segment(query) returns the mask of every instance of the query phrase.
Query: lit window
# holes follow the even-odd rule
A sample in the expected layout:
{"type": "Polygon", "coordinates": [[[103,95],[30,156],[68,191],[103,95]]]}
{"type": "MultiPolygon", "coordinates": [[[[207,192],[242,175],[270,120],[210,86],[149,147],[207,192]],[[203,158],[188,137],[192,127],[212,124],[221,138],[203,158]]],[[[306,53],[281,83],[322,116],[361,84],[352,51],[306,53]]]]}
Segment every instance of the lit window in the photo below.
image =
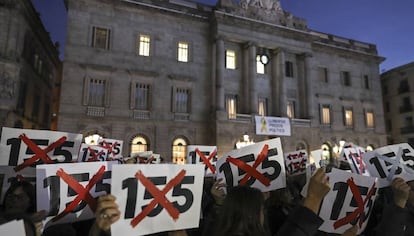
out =
{"type": "Polygon", "coordinates": [[[190,89],[186,88],[175,88],[174,95],[175,100],[174,101],[174,106],[173,111],[177,113],[189,113],[190,111],[190,99],[191,93],[190,89]]]}
{"type": "Polygon", "coordinates": [[[148,84],[136,83],[135,85],[134,98],[134,109],[141,110],[149,110],[151,86],[148,84]]]}
{"type": "Polygon", "coordinates": [[[329,105],[322,105],[321,110],[321,124],[324,125],[330,125],[331,123],[330,111],[331,109],[329,105]]]}
{"type": "Polygon", "coordinates": [[[236,119],[237,117],[237,96],[233,95],[227,95],[226,98],[226,108],[228,116],[228,119],[236,119]]]}
{"type": "Polygon", "coordinates": [[[226,50],[226,68],[229,69],[236,69],[236,54],[234,50],[226,50]]]}
{"type": "Polygon", "coordinates": [[[287,117],[291,119],[295,118],[295,102],[293,101],[287,101],[287,117]]]}
{"type": "Polygon", "coordinates": [[[286,77],[294,77],[294,75],[293,62],[289,61],[286,61],[285,64],[285,73],[286,77]]]}
{"type": "Polygon", "coordinates": [[[94,79],[90,79],[89,82],[88,100],[88,104],[86,105],[102,107],[104,106],[105,99],[106,81],[104,80],[94,79]]]}
{"type": "Polygon", "coordinates": [[[186,153],[187,143],[184,139],[180,138],[178,138],[173,141],[172,152],[172,162],[178,164],[185,164],[186,162],[186,153]]]}
{"type": "Polygon", "coordinates": [[[187,42],[179,42],[178,45],[178,61],[183,62],[188,62],[188,58],[189,46],[187,42]]]}
{"type": "Polygon", "coordinates": [[[257,73],[260,74],[265,74],[265,66],[260,59],[260,55],[257,55],[256,58],[256,63],[257,73]]]}
{"type": "Polygon", "coordinates": [[[109,49],[110,37],[110,30],[106,28],[98,27],[93,27],[93,28],[92,47],[102,49],[108,50],[109,49]]]}
{"type": "Polygon", "coordinates": [[[267,114],[267,99],[265,98],[259,98],[258,101],[259,102],[258,107],[258,114],[261,116],[266,116],[267,114]]]}
{"type": "Polygon", "coordinates": [[[141,56],[150,56],[150,36],[148,35],[139,35],[139,49],[138,54],[141,56]]]}
{"type": "Polygon", "coordinates": [[[350,127],[354,126],[353,125],[353,110],[349,108],[345,108],[344,111],[344,120],[345,126],[350,127]]]}
{"type": "Polygon", "coordinates": [[[134,137],[131,143],[131,153],[141,152],[148,151],[148,148],[147,141],[144,137],[140,136],[134,137]]]}
{"type": "Polygon", "coordinates": [[[85,139],[85,143],[89,145],[98,145],[98,140],[102,139],[103,137],[96,133],[95,134],[91,134],[86,136],[84,139],[85,139]]]}
{"type": "Polygon", "coordinates": [[[367,111],[366,114],[366,124],[368,128],[374,128],[374,115],[372,111],[367,111]]]}

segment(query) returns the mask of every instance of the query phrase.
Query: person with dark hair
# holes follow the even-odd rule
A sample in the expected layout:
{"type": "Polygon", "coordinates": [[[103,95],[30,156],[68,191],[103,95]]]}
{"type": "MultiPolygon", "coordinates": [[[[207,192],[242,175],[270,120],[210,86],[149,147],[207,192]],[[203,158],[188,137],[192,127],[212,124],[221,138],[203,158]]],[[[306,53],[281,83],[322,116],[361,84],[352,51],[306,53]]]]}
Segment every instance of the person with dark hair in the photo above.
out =
{"type": "Polygon", "coordinates": [[[19,219],[23,219],[25,223],[26,233],[28,235],[41,235],[42,225],[43,227],[42,221],[46,216],[46,211],[36,212],[36,191],[34,186],[30,182],[24,181],[14,181],[11,185],[6,192],[4,196],[3,202],[1,207],[0,218],[0,224],[2,224],[14,220],[19,219]]]}
{"type": "Polygon", "coordinates": [[[267,233],[264,227],[264,196],[260,190],[246,186],[235,186],[226,196],[220,210],[214,235],[218,236],[222,236],[267,235],[267,233]]]}

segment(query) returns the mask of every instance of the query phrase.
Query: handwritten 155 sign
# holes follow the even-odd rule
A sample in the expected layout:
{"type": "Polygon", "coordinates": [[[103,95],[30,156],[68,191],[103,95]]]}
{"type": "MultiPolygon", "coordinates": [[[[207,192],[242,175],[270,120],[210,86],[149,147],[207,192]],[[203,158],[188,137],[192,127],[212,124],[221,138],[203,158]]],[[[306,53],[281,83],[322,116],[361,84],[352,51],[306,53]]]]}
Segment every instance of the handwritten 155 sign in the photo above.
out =
{"type": "Polygon", "coordinates": [[[46,222],[46,227],[58,223],[74,222],[93,218],[96,205],[96,197],[110,193],[111,167],[113,163],[109,162],[79,162],[77,163],[55,164],[37,166],[36,171],[37,178],[36,182],[37,192],[37,202],[38,210],[45,210],[49,213],[46,222]]]}
{"type": "Polygon", "coordinates": [[[16,166],[16,171],[19,171],[29,166],[34,166],[40,164],[65,163],[75,161],[77,160],[78,152],[82,139],[82,135],[55,131],[21,129],[9,128],[3,127],[0,144],[1,148],[1,154],[6,158],[0,158],[0,165],[16,166]]]}
{"type": "Polygon", "coordinates": [[[204,177],[204,167],[201,165],[180,165],[170,164],[148,165],[117,165],[113,166],[112,179],[112,186],[111,193],[117,196],[116,200],[121,212],[121,219],[110,228],[113,235],[144,235],[159,232],[198,227],[200,215],[202,190],[204,177]]]}
{"type": "Polygon", "coordinates": [[[231,151],[217,161],[217,178],[221,178],[224,179],[228,189],[238,185],[246,185],[258,188],[263,191],[269,191],[286,187],[286,179],[284,161],[283,152],[281,147],[280,138],[273,139],[264,141],[238,149],[231,151]]]}
{"type": "Polygon", "coordinates": [[[328,173],[331,190],[325,197],[322,204],[319,215],[325,221],[319,228],[323,232],[341,234],[353,225],[358,224],[358,234],[364,230],[367,224],[372,211],[377,190],[376,182],[376,178],[360,175],[337,169],[332,169],[332,172],[328,173]]]}
{"type": "Polygon", "coordinates": [[[409,181],[414,180],[414,149],[407,143],[402,143],[400,144],[390,145],[379,148],[373,151],[364,153],[363,159],[371,176],[374,176],[378,178],[378,187],[381,188],[389,186],[394,178],[397,177],[403,178],[405,181],[409,181]]]}
{"type": "Polygon", "coordinates": [[[306,168],[308,163],[309,165],[309,160],[308,155],[306,150],[300,150],[292,152],[286,153],[285,154],[285,166],[287,173],[288,174],[293,176],[294,175],[306,174],[306,168]]]}
{"type": "Polygon", "coordinates": [[[217,148],[216,146],[191,145],[190,145],[188,146],[187,147],[187,163],[196,164],[201,164],[205,165],[205,175],[208,176],[212,176],[216,174],[217,148]]]}

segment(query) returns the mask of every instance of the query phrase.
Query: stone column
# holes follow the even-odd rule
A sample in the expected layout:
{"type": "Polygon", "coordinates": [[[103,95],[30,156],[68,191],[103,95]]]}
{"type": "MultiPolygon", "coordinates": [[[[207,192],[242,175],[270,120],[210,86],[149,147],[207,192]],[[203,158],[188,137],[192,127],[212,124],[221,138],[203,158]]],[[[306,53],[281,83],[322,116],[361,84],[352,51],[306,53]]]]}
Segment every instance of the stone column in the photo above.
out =
{"type": "Polygon", "coordinates": [[[256,81],[256,74],[257,70],[256,65],[256,45],[251,43],[250,43],[248,51],[248,59],[249,65],[248,69],[249,85],[249,100],[250,108],[248,112],[248,114],[257,114],[258,112],[258,101],[256,81]]]}
{"type": "Polygon", "coordinates": [[[223,79],[224,73],[225,59],[224,42],[222,38],[218,38],[216,41],[216,48],[217,46],[216,55],[216,94],[216,111],[225,111],[225,103],[224,84],[224,77],[223,79]]]}
{"type": "Polygon", "coordinates": [[[286,101],[284,90],[284,84],[285,69],[284,65],[285,57],[284,52],[282,48],[279,48],[272,51],[271,69],[272,91],[272,116],[284,116],[286,113],[286,111],[283,112],[283,108],[286,101]]]}

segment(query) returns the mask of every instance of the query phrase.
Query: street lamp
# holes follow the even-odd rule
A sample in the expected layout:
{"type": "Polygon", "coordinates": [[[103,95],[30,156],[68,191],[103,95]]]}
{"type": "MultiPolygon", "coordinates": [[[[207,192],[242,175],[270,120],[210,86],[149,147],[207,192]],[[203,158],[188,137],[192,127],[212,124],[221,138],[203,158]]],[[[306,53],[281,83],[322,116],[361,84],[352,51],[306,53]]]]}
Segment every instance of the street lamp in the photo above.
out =
{"type": "Polygon", "coordinates": [[[252,140],[250,140],[249,136],[246,132],[243,136],[243,138],[236,143],[236,148],[239,149],[246,146],[254,144],[254,141],[252,140]]]}

